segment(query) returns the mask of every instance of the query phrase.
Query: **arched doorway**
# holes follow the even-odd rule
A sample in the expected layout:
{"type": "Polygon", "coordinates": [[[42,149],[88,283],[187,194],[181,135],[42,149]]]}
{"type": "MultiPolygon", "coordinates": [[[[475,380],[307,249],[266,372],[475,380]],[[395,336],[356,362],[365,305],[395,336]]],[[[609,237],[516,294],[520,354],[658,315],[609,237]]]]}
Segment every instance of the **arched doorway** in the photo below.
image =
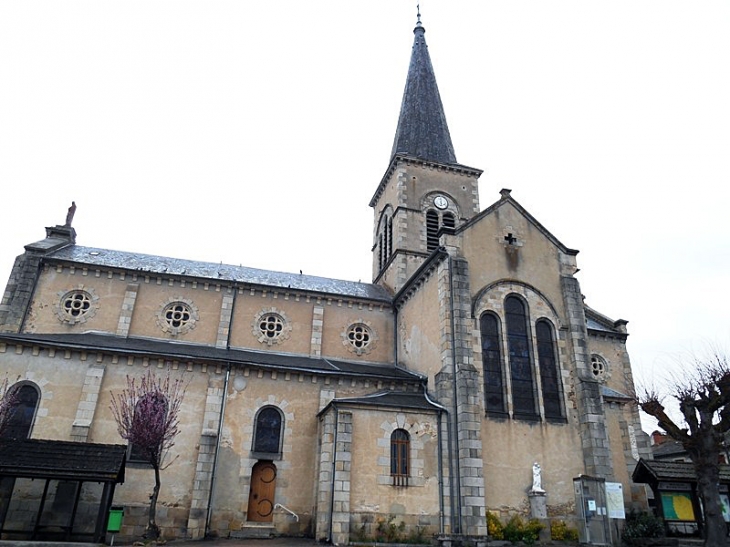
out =
{"type": "Polygon", "coordinates": [[[252,471],[247,517],[248,521],[257,522],[272,522],[275,502],[275,488],[277,471],[275,465],[270,461],[259,461],[253,466],[252,471]]]}

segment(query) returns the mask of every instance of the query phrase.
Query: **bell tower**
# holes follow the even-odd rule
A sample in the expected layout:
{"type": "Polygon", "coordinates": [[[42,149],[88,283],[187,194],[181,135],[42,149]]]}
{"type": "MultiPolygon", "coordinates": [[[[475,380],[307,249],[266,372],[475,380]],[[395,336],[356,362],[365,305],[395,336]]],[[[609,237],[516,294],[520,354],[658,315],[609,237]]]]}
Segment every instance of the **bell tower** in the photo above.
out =
{"type": "Polygon", "coordinates": [[[370,202],[374,210],[373,253],[373,280],[396,293],[433,251],[439,247],[439,236],[442,230],[454,229],[479,212],[478,179],[483,171],[462,165],[457,162],[435,76],[425,39],[425,29],[421,23],[419,14],[405,87],[389,165],[370,202]]]}

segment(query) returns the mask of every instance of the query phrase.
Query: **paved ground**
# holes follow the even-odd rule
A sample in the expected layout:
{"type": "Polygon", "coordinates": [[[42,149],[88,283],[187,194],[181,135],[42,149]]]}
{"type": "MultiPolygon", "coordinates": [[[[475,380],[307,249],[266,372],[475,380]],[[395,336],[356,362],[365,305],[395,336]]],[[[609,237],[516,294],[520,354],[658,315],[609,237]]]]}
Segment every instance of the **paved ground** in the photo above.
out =
{"type": "MultiPolygon", "coordinates": [[[[319,545],[315,540],[306,538],[273,538],[271,539],[216,539],[194,540],[183,540],[171,541],[165,545],[171,547],[315,547],[319,545]]],[[[13,541],[5,540],[0,542],[0,547],[93,547],[98,544],[88,543],[67,543],[51,542],[29,541],[13,541]]],[[[115,542],[115,546],[132,545],[129,543],[121,543],[115,542]]]]}
{"type": "Polygon", "coordinates": [[[269,539],[209,539],[193,541],[189,540],[171,541],[168,545],[171,547],[175,546],[186,547],[289,547],[314,547],[320,544],[313,539],[305,538],[273,538],[269,539]]]}

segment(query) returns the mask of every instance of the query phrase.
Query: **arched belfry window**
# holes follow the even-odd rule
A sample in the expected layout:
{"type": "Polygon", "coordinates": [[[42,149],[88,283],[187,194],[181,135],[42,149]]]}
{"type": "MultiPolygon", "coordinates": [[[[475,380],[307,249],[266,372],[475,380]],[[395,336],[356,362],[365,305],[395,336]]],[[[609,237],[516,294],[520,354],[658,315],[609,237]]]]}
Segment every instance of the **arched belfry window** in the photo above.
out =
{"type": "Polygon", "coordinates": [[[437,212],[433,210],[428,210],[426,213],[426,229],[427,251],[430,252],[434,250],[438,247],[438,243],[439,217],[437,212]]]}
{"type": "Polygon", "coordinates": [[[403,429],[395,429],[391,435],[390,445],[391,447],[391,475],[394,486],[408,486],[410,449],[410,437],[407,431],[403,429]]]}
{"type": "Polygon", "coordinates": [[[485,398],[487,413],[506,414],[504,380],[502,364],[500,327],[498,317],[491,313],[484,313],[480,319],[480,326],[485,398]]]}
{"type": "Polygon", "coordinates": [[[392,211],[387,208],[381,217],[378,226],[375,245],[377,249],[378,269],[382,270],[385,266],[393,253],[393,224],[392,211]]]}
{"type": "Polygon", "coordinates": [[[443,214],[442,221],[443,226],[449,228],[455,228],[456,224],[455,218],[453,214],[449,212],[447,212],[443,214]]]}
{"type": "Polygon", "coordinates": [[[525,305],[519,297],[510,295],[505,300],[505,313],[512,391],[513,412],[515,418],[537,419],[533,379],[532,360],[530,350],[530,340],[526,309],[525,305]]]}
{"type": "Polygon", "coordinates": [[[281,454],[281,442],[283,427],[283,416],[278,408],[271,406],[261,408],[255,417],[255,426],[253,448],[253,452],[265,454],[281,454]]]}
{"type": "Polygon", "coordinates": [[[2,437],[5,439],[18,440],[29,439],[39,400],[40,389],[34,384],[28,383],[24,383],[10,388],[5,396],[14,398],[13,405],[13,409],[2,437]]]}
{"type": "Polygon", "coordinates": [[[538,361],[540,373],[545,417],[548,419],[559,419],[563,418],[563,413],[561,400],[562,394],[558,365],[556,358],[553,329],[547,320],[539,320],[536,324],[536,330],[538,361]]]}
{"type": "Polygon", "coordinates": [[[447,211],[439,212],[433,209],[426,210],[426,243],[427,251],[430,252],[434,251],[439,245],[438,231],[443,227],[452,229],[456,227],[456,218],[453,212],[447,211]]]}

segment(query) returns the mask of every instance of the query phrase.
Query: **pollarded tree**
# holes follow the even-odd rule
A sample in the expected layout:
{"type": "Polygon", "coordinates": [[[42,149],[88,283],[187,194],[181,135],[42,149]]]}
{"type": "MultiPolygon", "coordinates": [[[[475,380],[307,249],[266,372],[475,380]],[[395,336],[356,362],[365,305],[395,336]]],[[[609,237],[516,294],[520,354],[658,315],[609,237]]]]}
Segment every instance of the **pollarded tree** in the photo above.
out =
{"type": "Polygon", "coordinates": [[[110,405],[120,436],[129,442],[134,453],[153,468],[155,481],[150,501],[148,524],[145,536],[150,539],[157,539],[161,533],[156,523],[156,505],[161,485],[160,472],[164,455],[174,444],[174,440],[179,432],[179,414],[187,386],[181,378],[171,380],[170,376],[159,377],[149,371],[139,379],[127,376],[127,387],[118,394],[112,393],[110,405]]]}
{"type": "Polygon", "coordinates": [[[703,506],[705,545],[709,547],[726,547],[726,528],[722,512],[719,488],[719,464],[724,445],[725,434],[730,430],[730,367],[726,356],[715,350],[706,357],[693,357],[683,368],[690,371],[683,379],[675,378],[670,395],[678,401],[685,427],[680,426],[668,415],[656,390],[645,390],[638,403],[644,412],[657,419],[659,426],[673,439],[681,443],[694,465],[699,495],[703,506]]]}

